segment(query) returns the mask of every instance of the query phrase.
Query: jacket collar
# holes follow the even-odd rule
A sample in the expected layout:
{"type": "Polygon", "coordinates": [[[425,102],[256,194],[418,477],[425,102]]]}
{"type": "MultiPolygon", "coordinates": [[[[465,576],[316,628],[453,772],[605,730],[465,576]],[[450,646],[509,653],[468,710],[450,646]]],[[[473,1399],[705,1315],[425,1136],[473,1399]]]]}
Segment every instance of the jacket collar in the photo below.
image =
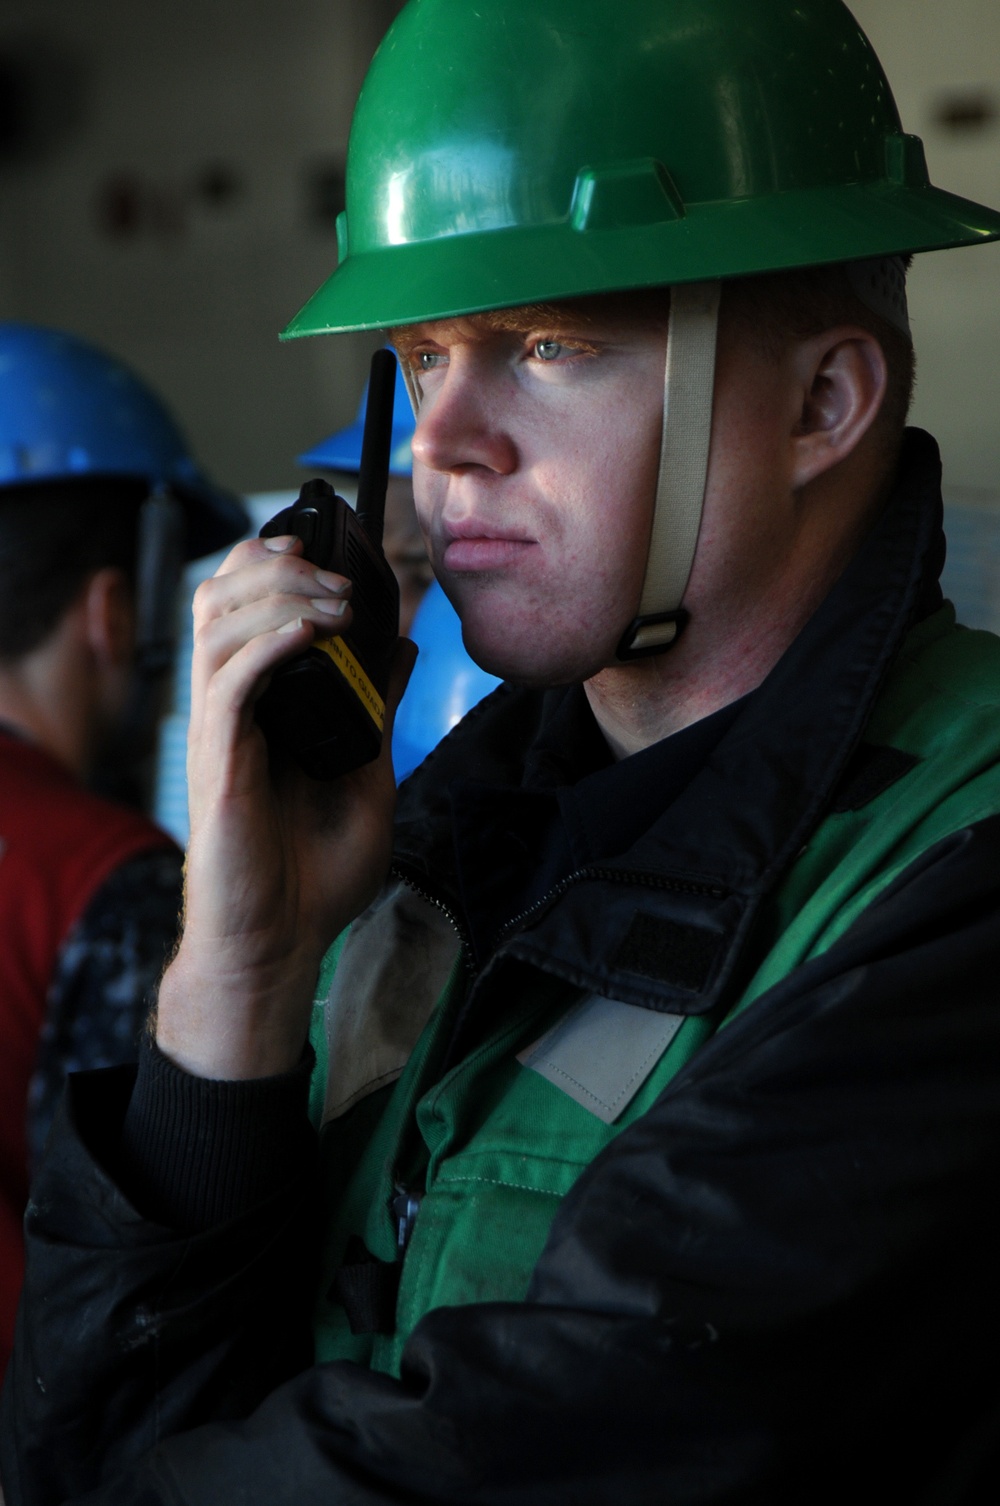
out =
{"type": "MultiPolygon", "coordinates": [[[[895,490],[854,559],[815,614],[682,792],[614,865],[582,871],[510,929],[497,954],[520,959],[586,990],[658,1010],[701,1014],[733,996],[755,917],[827,810],[872,711],[879,689],[909,627],[941,601],[936,579],[943,559],[940,459],[934,440],[917,429],[906,436],[895,490]]],[[[522,691],[505,685],[472,711],[402,787],[397,821],[396,872],[459,917],[448,791],[453,780],[471,777],[489,784],[520,786],[527,756],[559,706],[559,693],[522,691]]]]}

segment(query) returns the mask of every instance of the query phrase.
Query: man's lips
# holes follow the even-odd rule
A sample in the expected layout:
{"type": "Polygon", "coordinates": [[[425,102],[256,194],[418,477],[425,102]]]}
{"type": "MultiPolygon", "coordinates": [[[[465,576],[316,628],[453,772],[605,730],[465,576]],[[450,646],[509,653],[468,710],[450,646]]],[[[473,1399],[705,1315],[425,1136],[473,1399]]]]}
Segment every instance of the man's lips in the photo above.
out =
{"type": "Polygon", "coordinates": [[[473,519],[469,519],[447,524],[445,528],[445,547],[441,563],[450,571],[463,572],[496,570],[514,563],[523,557],[526,551],[534,547],[537,541],[513,529],[508,530],[484,524],[473,519]]]}

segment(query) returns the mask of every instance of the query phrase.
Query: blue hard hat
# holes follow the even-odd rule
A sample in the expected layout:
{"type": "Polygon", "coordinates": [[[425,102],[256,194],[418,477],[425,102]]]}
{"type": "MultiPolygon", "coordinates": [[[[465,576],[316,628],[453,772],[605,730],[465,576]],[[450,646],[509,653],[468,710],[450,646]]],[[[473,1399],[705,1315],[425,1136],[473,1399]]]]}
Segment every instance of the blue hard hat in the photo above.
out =
{"type": "MultiPolygon", "coordinates": [[[[298,457],[299,465],[351,473],[359,472],[368,389],[366,384],[356,419],[353,424],[335,433],[298,457]]],[[[401,369],[397,363],[389,470],[391,475],[406,476],[412,474],[411,442],[415,427],[411,401],[401,369]]]]}
{"type": "Polygon", "coordinates": [[[397,780],[405,779],[472,707],[502,682],[474,663],[463,646],[460,619],[437,581],[432,582],[417,611],[410,636],[417,644],[420,653],[396,716],[393,738],[393,762],[397,780]]]}
{"type": "Polygon", "coordinates": [[[249,521],[237,496],[214,485],[192,459],[185,441],[166,406],[138,376],[119,361],[75,335],[42,327],[0,320],[0,488],[47,481],[66,481],[91,477],[126,477],[144,481],[152,491],[162,487],[176,497],[185,514],[185,554],[191,559],[223,547],[246,533],[249,521]]]}

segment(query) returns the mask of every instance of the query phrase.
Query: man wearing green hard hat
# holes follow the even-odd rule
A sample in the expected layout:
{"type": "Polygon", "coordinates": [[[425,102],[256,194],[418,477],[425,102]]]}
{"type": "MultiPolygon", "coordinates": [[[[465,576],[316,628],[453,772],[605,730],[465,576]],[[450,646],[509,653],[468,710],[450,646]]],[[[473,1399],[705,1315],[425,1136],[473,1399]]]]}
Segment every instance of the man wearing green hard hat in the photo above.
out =
{"type": "MultiPolygon", "coordinates": [[[[415,498],[432,559],[476,660],[508,682],[474,709],[394,796],[387,756],[326,785],[270,760],[251,708],[275,667],[352,623],[351,584],[308,563],[290,535],[240,544],[196,602],[186,926],[139,1069],[73,1079],[28,1211],[28,1289],[4,1405],[3,1478],[8,1506],[257,1503],[547,1503],[957,1503],[993,1499],[998,1478],[995,1170],[1000,1139],[1000,643],[958,628],[936,580],[943,557],[939,455],[930,436],[904,428],[914,372],[904,277],[912,253],[1000,239],[1000,215],[930,186],[919,140],[904,133],[878,60],[841,0],[410,0],[379,50],[355,112],[338,267],[285,334],[385,328],[401,355],[415,410],[415,498]]],[[[388,702],[390,720],[412,656],[400,646],[388,702]]]]}

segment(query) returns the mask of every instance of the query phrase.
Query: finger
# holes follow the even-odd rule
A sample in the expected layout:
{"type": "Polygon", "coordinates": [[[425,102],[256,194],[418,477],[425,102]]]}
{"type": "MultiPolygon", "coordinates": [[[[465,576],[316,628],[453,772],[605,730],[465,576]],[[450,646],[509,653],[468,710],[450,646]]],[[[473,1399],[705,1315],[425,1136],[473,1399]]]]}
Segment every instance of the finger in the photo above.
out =
{"type": "Polygon", "coordinates": [[[385,699],[386,713],[386,733],[390,738],[399,704],[404,694],[418,657],[418,649],[416,644],[407,638],[401,637],[397,639],[393,654],[385,699]]]}
{"type": "Polygon", "coordinates": [[[405,637],[400,637],[395,645],[385,699],[385,717],[382,736],[382,744],[379,761],[388,763],[388,768],[392,769],[391,752],[393,732],[396,715],[418,657],[417,645],[405,637]]]}
{"type": "Polygon", "coordinates": [[[194,595],[193,612],[196,625],[239,608],[247,602],[261,599],[269,595],[296,594],[305,597],[345,597],[351,595],[351,583],[345,576],[324,570],[299,556],[291,555],[258,555],[239,568],[235,567],[222,576],[216,575],[200,583],[194,595]]]}
{"type": "Polygon", "coordinates": [[[243,568],[248,564],[261,559],[273,558],[275,554],[303,555],[303,541],[295,535],[289,534],[266,539],[258,538],[245,539],[236,544],[214,574],[218,577],[243,568]]]}
{"type": "Polygon", "coordinates": [[[189,739],[189,766],[192,783],[192,802],[196,800],[204,782],[217,789],[219,781],[233,794],[231,784],[235,767],[234,753],[253,727],[253,707],[279,664],[303,651],[313,639],[314,631],[312,623],[294,619],[271,632],[259,634],[240,647],[210,679],[204,689],[202,713],[197,722],[192,707],[192,733],[189,739]]]}
{"type": "MultiPolygon", "coordinates": [[[[275,666],[300,653],[317,639],[334,637],[351,624],[351,609],[346,603],[343,615],[333,618],[314,603],[295,600],[283,608],[270,602],[258,603],[206,626],[200,636],[192,663],[191,688],[191,724],[193,735],[200,737],[217,695],[216,682],[235,659],[251,675],[256,665],[260,682],[243,684],[239,690],[242,705],[251,706],[264,691],[275,666]]],[[[233,685],[231,675],[219,683],[233,685]]]]}
{"type": "Polygon", "coordinates": [[[195,655],[192,661],[192,673],[203,678],[210,677],[247,642],[257,636],[278,630],[286,623],[299,619],[310,622],[319,636],[329,637],[345,631],[352,622],[351,604],[342,598],[281,594],[250,602],[220,617],[212,618],[200,625],[195,634],[195,655]]]}

